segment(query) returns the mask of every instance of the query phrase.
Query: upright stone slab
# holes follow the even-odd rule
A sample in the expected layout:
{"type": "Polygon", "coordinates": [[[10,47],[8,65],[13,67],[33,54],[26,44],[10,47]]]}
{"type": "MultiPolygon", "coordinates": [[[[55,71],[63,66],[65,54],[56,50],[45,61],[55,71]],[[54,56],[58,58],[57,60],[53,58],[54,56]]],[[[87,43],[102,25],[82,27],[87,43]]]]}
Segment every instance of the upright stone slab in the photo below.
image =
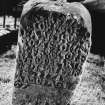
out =
{"type": "Polygon", "coordinates": [[[81,74],[82,70],[82,66],[90,50],[91,42],[91,19],[87,9],[79,3],[70,3],[57,1],[41,0],[31,0],[25,4],[23,10],[20,23],[20,28],[18,38],[18,45],[16,63],[16,71],[14,81],[13,101],[13,105],[70,105],[70,99],[75,88],[79,80],[79,75],[81,74]]]}

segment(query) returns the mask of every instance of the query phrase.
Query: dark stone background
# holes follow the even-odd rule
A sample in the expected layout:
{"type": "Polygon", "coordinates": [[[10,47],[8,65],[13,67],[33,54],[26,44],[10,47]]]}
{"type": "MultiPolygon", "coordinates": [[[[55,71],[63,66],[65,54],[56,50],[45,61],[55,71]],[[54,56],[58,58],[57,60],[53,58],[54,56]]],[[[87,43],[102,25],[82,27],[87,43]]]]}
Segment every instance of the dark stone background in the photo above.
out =
{"type": "Polygon", "coordinates": [[[104,56],[105,58],[105,46],[104,48],[105,42],[105,13],[103,13],[100,11],[94,11],[90,10],[90,12],[92,19],[92,43],[91,52],[95,54],[99,54],[100,56],[104,56]]]}

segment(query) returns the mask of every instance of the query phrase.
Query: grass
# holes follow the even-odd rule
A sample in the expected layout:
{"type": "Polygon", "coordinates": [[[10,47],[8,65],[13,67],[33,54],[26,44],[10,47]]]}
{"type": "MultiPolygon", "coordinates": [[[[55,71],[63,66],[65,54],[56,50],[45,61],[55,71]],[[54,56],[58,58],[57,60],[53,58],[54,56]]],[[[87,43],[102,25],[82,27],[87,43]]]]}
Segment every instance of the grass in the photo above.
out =
{"type": "Polygon", "coordinates": [[[80,77],[80,80],[75,90],[74,91],[74,96],[72,98],[72,105],[105,105],[105,67],[104,63],[101,62],[104,62],[103,58],[101,58],[98,56],[91,55],[93,56],[89,56],[88,61],[89,62],[84,63],[83,67],[83,71],[80,77]],[[94,61],[96,62],[92,62],[92,60],[94,61]],[[100,66],[100,62],[102,63],[100,66]]]}
{"type": "Polygon", "coordinates": [[[12,99],[13,85],[13,81],[15,70],[15,47],[13,52],[13,48],[11,51],[9,51],[5,54],[0,57],[0,105],[12,105],[11,101],[12,103],[12,99]],[[12,59],[11,57],[12,55],[12,59]]]}

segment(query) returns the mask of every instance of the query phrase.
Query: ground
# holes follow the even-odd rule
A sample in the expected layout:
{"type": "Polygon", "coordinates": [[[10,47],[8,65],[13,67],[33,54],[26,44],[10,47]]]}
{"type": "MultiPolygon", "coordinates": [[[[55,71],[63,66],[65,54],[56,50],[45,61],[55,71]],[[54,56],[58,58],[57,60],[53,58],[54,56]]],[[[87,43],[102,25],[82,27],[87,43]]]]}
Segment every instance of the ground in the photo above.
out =
{"type": "Polygon", "coordinates": [[[12,92],[13,88],[13,80],[15,69],[15,51],[16,47],[13,47],[12,50],[8,51],[7,53],[0,57],[0,105],[11,105],[12,92]]]}
{"type": "MultiPolygon", "coordinates": [[[[91,54],[89,54],[88,58],[84,65],[83,70],[83,72],[81,76],[80,77],[81,79],[77,87],[74,92],[74,96],[73,99],[75,104],[72,105],[105,105],[103,102],[105,102],[104,100],[105,98],[104,89],[105,89],[104,84],[105,86],[105,82],[102,82],[102,79],[100,79],[105,73],[105,69],[104,60],[97,55],[91,54]],[[102,84],[103,86],[104,88],[102,88],[102,84]],[[77,94],[78,91],[79,94],[77,94]],[[76,97],[75,95],[76,94],[76,97]]],[[[13,85],[13,81],[15,70],[15,64],[16,58],[15,56],[16,46],[12,46],[11,50],[4,54],[5,55],[0,56],[0,105],[12,105],[11,103],[12,95],[13,85]]]]}

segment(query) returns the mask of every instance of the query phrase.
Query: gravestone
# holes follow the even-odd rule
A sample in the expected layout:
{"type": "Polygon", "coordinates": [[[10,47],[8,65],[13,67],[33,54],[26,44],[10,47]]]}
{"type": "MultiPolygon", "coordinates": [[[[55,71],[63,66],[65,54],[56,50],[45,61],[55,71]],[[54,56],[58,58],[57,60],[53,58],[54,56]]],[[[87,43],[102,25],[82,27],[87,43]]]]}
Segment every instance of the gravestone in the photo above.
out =
{"type": "Polygon", "coordinates": [[[23,10],[21,17],[20,23],[20,27],[18,37],[18,44],[16,62],[16,70],[14,80],[14,84],[13,97],[12,101],[13,105],[70,105],[70,99],[73,93],[73,91],[78,83],[82,70],[82,66],[85,61],[90,50],[91,44],[91,18],[86,8],[79,3],[68,3],[65,1],[59,1],[39,0],[31,0],[25,4],[23,10]]]}

